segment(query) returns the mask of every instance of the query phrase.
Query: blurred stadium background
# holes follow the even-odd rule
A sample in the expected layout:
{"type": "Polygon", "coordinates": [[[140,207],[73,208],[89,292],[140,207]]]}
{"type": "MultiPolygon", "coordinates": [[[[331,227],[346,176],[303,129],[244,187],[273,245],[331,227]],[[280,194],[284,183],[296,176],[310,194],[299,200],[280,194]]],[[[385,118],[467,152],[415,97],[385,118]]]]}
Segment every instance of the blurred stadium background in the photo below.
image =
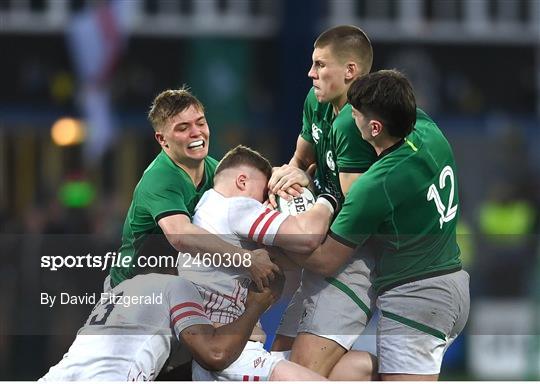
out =
{"type": "MultiPolygon", "coordinates": [[[[242,142],[259,150],[277,164],[289,161],[300,129],[303,100],[311,84],[307,76],[314,38],[325,28],[339,24],[354,24],[366,30],[374,45],[374,69],[397,68],[409,75],[417,92],[419,105],[433,116],[452,143],[458,162],[461,199],[460,238],[464,261],[471,274],[472,308],[467,331],[446,355],[442,379],[540,379],[540,268],[539,261],[540,165],[540,0],[130,0],[108,1],[76,0],[0,0],[0,178],[0,380],[35,380],[60,359],[88,314],[89,306],[65,306],[51,310],[39,305],[39,290],[100,291],[105,271],[46,272],[39,269],[39,256],[51,251],[72,254],[116,250],[120,243],[121,226],[137,179],[159,149],[145,116],[150,102],[159,91],[187,84],[206,106],[211,133],[211,154],[219,158],[229,147],[242,142]]],[[[276,310],[264,324],[276,326],[276,310]]]]}

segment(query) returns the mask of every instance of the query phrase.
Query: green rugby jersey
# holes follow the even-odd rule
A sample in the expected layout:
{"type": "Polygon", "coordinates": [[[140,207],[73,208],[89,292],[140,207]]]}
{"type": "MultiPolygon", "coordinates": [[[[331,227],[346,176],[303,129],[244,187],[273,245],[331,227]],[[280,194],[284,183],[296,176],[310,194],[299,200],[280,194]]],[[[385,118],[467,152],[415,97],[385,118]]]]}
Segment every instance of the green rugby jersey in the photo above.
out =
{"type": "Polygon", "coordinates": [[[204,160],[204,176],[199,186],[195,186],[187,173],[173,162],[164,151],[161,151],[144,172],[142,177],[135,188],[132,202],[127,214],[123,227],[122,244],[118,252],[121,258],[131,257],[131,265],[126,267],[116,266],[111,267],[110,273],[112,286],[116,286],[120,282],[137,274],[136,260],[140,253],[144,243],[150,235],[157,235],[164,234],[157,223],[161,218],[175,214],[184,214],[190,217],[193,215],[195,207],[204,192],[213,187],[213,178],[218,161],[208,156],[204,160]]]}
{"type": "Polygon", "coordinates": [[[434,122],[422,111],[418,109],[416,127],[407,138],[383,152],[369,170],[353,183],[342,209],[332,226],[330,235],[336,240],[351,247],[362,245],[371,235],[382,251],[376,262],[376,276],[373,287],[378,293],[404,283],[447,273],[461,269],[460,251],[456,241],[456,228],[458,209],[458,190],[453,152],[445,137],[434,122]]]}
{"type": "Polygon", "coordinates": [[[301,137],[312,144],[316,155],[317,168],[314,182],[318,193],[330,193],[343,201],[343,196],[338,173],[364,173],[378,159],[372,146],[361,138],[361,135],[352,117],[352,106],[347,103],[340,111],[338,115],[334,117],[333,106],[329,103],[319,103],[316,98],[312,87],[306,98],[303,111],[303,123],[301,137]]]}

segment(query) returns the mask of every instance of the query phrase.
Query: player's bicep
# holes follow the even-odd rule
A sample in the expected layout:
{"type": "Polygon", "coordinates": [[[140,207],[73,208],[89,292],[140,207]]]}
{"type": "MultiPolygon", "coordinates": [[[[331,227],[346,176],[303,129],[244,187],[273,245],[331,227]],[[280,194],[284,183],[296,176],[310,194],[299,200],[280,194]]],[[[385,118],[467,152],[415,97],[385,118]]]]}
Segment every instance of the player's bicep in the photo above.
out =
{"type": "Polygon", "coordinates": [[[308,252],[315,248],[319,244],[321,236],[320,234],[307,233],[306,229],[300,222],[297,216],[288,216],[279,227],[274,240],[274,245],[287,251],[296,252],[308,252]]]}
{"type": "Polygon", "coordinates": [[[283,222],[287,217],[286,215],[274,210],[272,210],[254,199],[241,198],[243,199],[237,199],[231,203],[228,216],[229,224],[231,229],[234,234],[244,239],[266,245],[273,245],[275,235],[283,222]]]}
{"type": "Polygon", "coordinates": [[[339,172],[339,177],[341,188],[343,195],[346,195],[352,185],[363,173],[349,173],[339,172]]]}
{"type": "Polygon", "coordinates": [[[192,225],[189,216],[186,214],[181,213],[175,214],[167,215],[158,219],[157,223],[167,237],[170,235],[176,235],[186,233],[188,225],[192,225]]]}

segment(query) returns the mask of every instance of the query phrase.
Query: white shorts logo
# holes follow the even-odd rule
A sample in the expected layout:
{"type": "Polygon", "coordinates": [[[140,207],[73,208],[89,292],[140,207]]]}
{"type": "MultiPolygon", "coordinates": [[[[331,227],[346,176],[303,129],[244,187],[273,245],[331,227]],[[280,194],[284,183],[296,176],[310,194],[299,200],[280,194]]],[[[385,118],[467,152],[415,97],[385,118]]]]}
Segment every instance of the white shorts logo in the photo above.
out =
{"type": "Polygon", "coordinates": [[[322,132],[321,128],[320,130],[313,122],[312,127],[312,136],[316,144],[318,143],[320,139],[320,135],[322,132]]]}
{"type": "Polygon", "coordinates": [[[257,368],[259,365],[260,363],[260,367],[263,368],[266,361],[266,358],[262,359],[263,358],[259,357],[255,360],[254,361],[254,368],[257,368]]]}
{"type": "Polygon", "coordinates": [[[333,157],[332,151],[330,150],[329,150],[326,155],[326,160],[328,167],[332,170],[330,171],[335,171],[335,163],[333,157]]]}

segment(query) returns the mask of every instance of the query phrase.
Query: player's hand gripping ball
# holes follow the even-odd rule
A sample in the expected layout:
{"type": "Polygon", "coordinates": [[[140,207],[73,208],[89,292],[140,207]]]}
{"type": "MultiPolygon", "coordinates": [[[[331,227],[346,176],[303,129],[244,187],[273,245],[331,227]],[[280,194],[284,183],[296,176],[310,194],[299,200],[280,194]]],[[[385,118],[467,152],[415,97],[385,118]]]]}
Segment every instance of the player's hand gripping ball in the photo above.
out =
{"type": "Polygon", "coordinates": [[[315,197],[313,193],[307,188],[303,187],[301,195],[297,197],[293,197],[289,200],[284,199],[276,195],[277,208],[281,213],[289,214],[294,216],[306,211],[312,208],[315,203],[315,197]]]}

